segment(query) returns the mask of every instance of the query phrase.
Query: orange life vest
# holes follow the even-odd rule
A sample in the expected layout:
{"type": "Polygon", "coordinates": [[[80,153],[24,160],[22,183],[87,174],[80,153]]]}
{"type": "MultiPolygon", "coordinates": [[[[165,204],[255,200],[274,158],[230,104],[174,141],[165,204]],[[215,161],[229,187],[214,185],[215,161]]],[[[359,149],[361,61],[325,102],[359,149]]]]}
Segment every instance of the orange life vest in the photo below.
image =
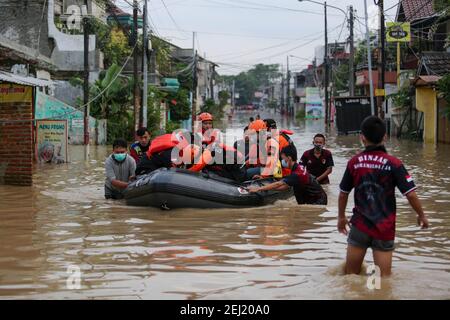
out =
{"type": "Polygon", "coordinates": [[[181,148],[187,145],[187,141],[179,141],[175,135],[171,134],[165,134],[155,138],[151,143],[151,145],[148,151],[147,150],[147,155],[149,158],[154,154],[159,153],[166,150],[174,147],[178,145],[181,148]]]}

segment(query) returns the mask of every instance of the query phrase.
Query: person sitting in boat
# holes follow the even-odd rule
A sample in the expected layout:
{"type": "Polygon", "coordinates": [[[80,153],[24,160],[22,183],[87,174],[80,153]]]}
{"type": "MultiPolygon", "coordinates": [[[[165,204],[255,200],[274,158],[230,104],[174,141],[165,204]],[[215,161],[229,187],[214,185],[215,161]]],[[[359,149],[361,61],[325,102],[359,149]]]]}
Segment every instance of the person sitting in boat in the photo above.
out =
{"type": "Polygon", "coordinates": [[[262,187],[251,187],[247,190],[252,193],[271,190],[276,190],[280,191],[287,190],[291,187],[293,187],[295,196],[298,204],[327,205],[327,196],[321,185],[317,181],[314,176],[310,175],[304,167],[297,163],[297,150],[295,146],[289,145],[282,150],[281,153],[282,163],[283,167],[291,169],[291,174],[281,180],[262,187]]]}
{"type": "Polygon", "coordinates": [[[183,165],[189,165],[193,163],[195,158],[199,157],[201,148],[190,143],[190,138],[180,133],[176,134],[172,133],[173,134],[165,134],[157,137],[153,140],[149,149],[137,166],[136,171],[136,175],[148,174],[149,173],[160,168],[167,168],[180,167],[183,165]]]}
{"type": "Polygon", "coordinates": [[[263,120],[256,120],[249,125],[248,135],[250,140],[249,143],[249,150],[248,157],[246,157],[246,176],[248,180],[253,179],[259,179],[269,177],[280,178],[282,177],[281,168],[281,163],[279,160],[279,146],[278,142],[267,134],[267,127],[263,120]]]}
{"type": "Polygon", "coordinates": [[[250,140],[248,132],[248,126],[244,128],[243,137],[244,138],[236,141],[235,140],[233,147],[237,150],[243,155],[245,159],[248,159],[249,153],[249,142],[250,140]]]}
{"type": "Polygon", "coordinates": [[[244,131],[248,130],[249,126],[255,119],[252,117],[249,118],[249,123],[248,124],[244,129],[244,131]]]}
{"type": "MultiPolygon", "coordinates": [[[[265,124],[266,124],[269,135],[278,142],[280,152],[286,147],[289,145],[295,145],[293,141],[289,135],[293,135],[293,131],[289,130],[282,129],[278,130],[276,122],[274,119],[264,119],[265,124]]],[[[282,168],[282,173],[283,177],[290,175],[290,170],[286,168],[282,168]]]]}
{"type": "Polygon", "coordinates": [[[127,142],[123,139],[116,139],[113,143],[113,153],[105,160],[105,171],[106,175],[105,186],[105,199],[123,199],[123,192],[127,187],[130,181],[134,180],[136,165],[135,160],[127,154],[127,142]]]}
{"type": "Polygon", "coordinates": [[[190,171],[199,172],[204,170],[214,172],[223,177],[229,178],[238,181],[245,181],[245,171],[236,163],[243,162],[243,155],[234,148],[223,143],[221,132],[213,128],[213,116],[208,113],[201,113],[197,118],[198,124],[201,124],[201,130],[198,129],[194,131],[194,140],[197,145],[195,138],[200,130],[202,134],[202,152],[201,156],[197,158],[193,166],[189,168],[190,171]]]}
{"type": "Polygon", "coordinates": [[[150,140],[151,136],[149,130],[145,127],[141,127],[143,128],[140,128],[136,131],[137,141],[130,146],[130,149],[129,153],[131,157],[133,157],[137,164],[139,163],[142,158],[146,153],[148,150],[150,146],[150,140]]]}

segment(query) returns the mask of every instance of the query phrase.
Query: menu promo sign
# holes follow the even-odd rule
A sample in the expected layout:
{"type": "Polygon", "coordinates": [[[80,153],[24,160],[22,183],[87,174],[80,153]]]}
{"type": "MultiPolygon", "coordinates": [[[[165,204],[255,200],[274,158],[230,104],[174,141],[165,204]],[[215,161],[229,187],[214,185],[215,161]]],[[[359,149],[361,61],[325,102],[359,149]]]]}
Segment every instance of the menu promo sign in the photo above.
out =
{"type": "Polygon", "coordinates": [[[68,126],[67,120],[36,120],[36,146],[37,160],[42,163],[62,163],[67,162],[68,126]]]}
{"type": "Polygon", "coordinates": [[[306,100],[305,111],[306,113],[305,118],[312,119],[318,119],[323,117],[323,106],[322,99],[320,95],[320,92],[319,88],[313,87],[307,87],[306,90],[306,100]]]}

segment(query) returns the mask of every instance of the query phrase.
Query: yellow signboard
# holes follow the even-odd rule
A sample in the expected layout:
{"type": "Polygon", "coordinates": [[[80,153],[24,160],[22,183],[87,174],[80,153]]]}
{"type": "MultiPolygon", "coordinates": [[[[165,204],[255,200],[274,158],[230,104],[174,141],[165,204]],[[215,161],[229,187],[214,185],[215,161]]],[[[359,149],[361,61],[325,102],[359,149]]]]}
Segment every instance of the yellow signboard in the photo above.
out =
{"type": "Polygon", "coordinates": [[[387,22],[386,25],[386,38],[387,42],[410,42],[411,40],[411,32],[410,23],[408,22],[387,22]]]}
{"type": "Polygon", "coordinates": [[[375,96],[385,96],[385,89],[377,89],[379,88],[375,89],[375,96]]]}
{"type": "Polygon", "coordinates": [[[32,102],[32,87],[28,86],[20,85],[16,84],[2,83],[0,86],[0,102],[12,103],[19,102],[32,102]]]}

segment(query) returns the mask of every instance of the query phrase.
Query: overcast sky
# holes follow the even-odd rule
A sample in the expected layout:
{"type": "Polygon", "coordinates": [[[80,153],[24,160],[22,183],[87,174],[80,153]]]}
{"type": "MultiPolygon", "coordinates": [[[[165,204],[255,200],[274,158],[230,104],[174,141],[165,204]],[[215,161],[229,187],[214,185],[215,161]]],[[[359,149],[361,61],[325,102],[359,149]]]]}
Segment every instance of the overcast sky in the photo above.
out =
{"type": "MultiPolygon", "coordinates": [[[[192,32],[196,30],[197,36],[196,47],[201,55],[219,64],[218,73],[223,74],[236,74],[258,63],[279,63],[285,66],[287,55],[295,55],[290,58],[291,71],[300,71],[313,59],[315,47],[324,44],[324,29],[323,6],[310,2],[294,0],[149,0],[150,22],[154,32],[179,46],[188,48],[192,47],[192,32]]],[[[333,8],[328,7],[328,32],[329,42],[344,41],[348,36],[349,32],[342,12],[333,8]]],[[[328,0],[328,4],[345,10],[349,5],[353,5],[358,18],[355,22],[355,38],[362,38],[365,32],[364,19],[364,0],[328,0]]],[[[385,0],[386,22],[395,20],[398,0],[385,0]]],[[[371,28],[378,28],[378,10],[373,0],[367,0],[371,28]]],[[[119,7],[131,13],[131,0],[118,0],[119,7]]]]}

